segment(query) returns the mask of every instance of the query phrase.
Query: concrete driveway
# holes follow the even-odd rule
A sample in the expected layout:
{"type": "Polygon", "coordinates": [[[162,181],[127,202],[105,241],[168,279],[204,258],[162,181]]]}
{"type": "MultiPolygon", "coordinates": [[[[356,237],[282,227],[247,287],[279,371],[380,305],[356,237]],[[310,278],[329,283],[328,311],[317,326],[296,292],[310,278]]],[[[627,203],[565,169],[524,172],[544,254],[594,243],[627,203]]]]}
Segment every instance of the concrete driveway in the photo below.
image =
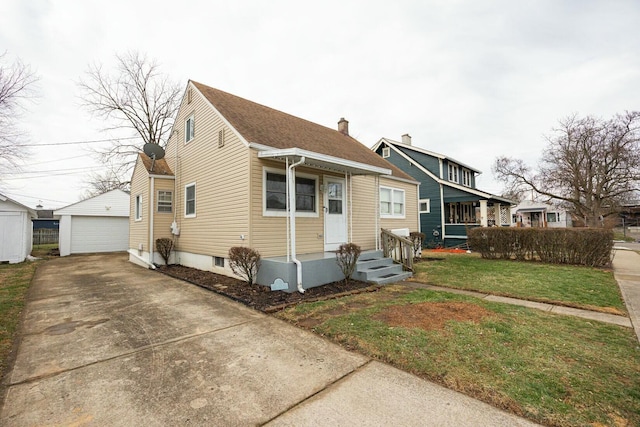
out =
{"type": "Polygon", "coordinates": [[[456,425],[526,426],[534,424],[386,365],[347,351],[315,335],[247,308],[215,294],[129,263],[125,254],[70,256],[53,260],[39,266],[26,306],[16,362],[7,380],[5,400],[0,415],[0,426],[72,426],[264,425],[456,425]]]}

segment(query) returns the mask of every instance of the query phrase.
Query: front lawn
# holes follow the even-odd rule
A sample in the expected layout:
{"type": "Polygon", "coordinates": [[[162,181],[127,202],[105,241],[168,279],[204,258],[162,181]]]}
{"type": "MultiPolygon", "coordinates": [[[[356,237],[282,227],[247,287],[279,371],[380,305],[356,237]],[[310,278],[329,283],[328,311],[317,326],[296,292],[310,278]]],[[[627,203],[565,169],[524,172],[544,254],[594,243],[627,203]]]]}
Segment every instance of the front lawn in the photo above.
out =
{"type": "Polygon", "coordinates": [[[6,372],[8,365],[8,357],[11,351],[15,334],[20,320],[20,316],[25,303],[25,297],[33,276],[35,272],[37,263],[28,261],[18,264],[0,264],[0,380],[6,372]]]}
{"type": "Polygon", "coordinates": [[[482,292],[490,294],[558,304],[616,314],[627,315],[626,309],[612,271],[581,266],[555,265],[533,262],[524,262],[505,260],[484,260],[477,254],[441,254],[433,255],[427,251],[425,260],[417,263],[413,280],[434,285],[482,292]]]}
{"type": "MultiPolygon", "coordinates": [[[[640,425],[640,347],[633,331],[627,328],[459,295],[395,285],[382,288],[377,292],[350,296],[334,300],[302,304],[279,312],[277,316],[314,331],[346,347],[448,387],[543,424],[555,426],[614,425],[640,425]]],[[[457,270],[459,264],[436,260],[441,269],[449,265],[449,274],[442,275],[472,277],[457,270]]],[[[550,274],[546,280],[552,282],[563,275],[550,274]]],[[[512,285],[520,285],[516,274],[511,280],[512,285]]]]}

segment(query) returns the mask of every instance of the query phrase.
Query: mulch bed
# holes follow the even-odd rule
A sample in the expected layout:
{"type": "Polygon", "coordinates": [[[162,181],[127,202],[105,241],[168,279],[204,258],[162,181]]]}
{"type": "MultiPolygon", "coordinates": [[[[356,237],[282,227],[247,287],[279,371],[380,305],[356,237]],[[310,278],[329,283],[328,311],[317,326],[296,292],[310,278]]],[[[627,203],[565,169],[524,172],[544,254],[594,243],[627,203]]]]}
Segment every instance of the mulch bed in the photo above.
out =
{"type": "Polygon", "coordinates": [[[249,285],[245,282],[231,277],[179,265],[159,266],[157,270],[162,273],[172,277],[177,278],[223,295],[257,310],[269,313],[274,312],[301,302],[310,302],[334,298],[361,292],[369,292],[378,290],[381,286],[354,280],[335,282],[320,286],[306,289],[304,293],[295,292],[289,293],[281,291],[271,291],[269,287],[258,285],[249,285]]]}

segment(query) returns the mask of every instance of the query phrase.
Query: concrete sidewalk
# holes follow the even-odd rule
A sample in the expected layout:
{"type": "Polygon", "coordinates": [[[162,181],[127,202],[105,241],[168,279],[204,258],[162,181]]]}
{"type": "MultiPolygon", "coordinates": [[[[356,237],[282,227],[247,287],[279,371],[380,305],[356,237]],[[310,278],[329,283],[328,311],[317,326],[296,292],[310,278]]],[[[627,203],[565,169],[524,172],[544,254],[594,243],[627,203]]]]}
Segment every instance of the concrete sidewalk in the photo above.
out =
{"type": "Polygon", "coordinates": [[[582,309],[540,302],[519,299],[515,298],[492,295],[480,292],[456,289],[426,284],[419,282],[406,281],[402,283],[408,286],[442,292],[452,293],[471,296],[485,300],[537,309],[563,315],[569,315],[631,328],[632,323],[629,317],[582,309]]]}
{"type": "Polygon", "coordinates": [[[640,244],[634,243],[621,243],[615,245],[615,253],[613,261],[614,275],[618,283],[633,326],[639,341],[640,341],[640,255],[635,251],[640,251],[640,244]]]}
{"type": "Polygon", "coordinates": [[[394,425],[403,426],[532,426],[536,424],[337,346],[311,333],[247,308],[218,295],[129,263],[125,254],[65,257],[47,262],[38,268],[25,309],[17,356],[6,385],[6,397],[0,413],[0,425],[20,427],[38,425],[61,426],[148,426],[189,425],[200,426],[269,425],[278,426],[345,425],[364,426],[394,425]]]}

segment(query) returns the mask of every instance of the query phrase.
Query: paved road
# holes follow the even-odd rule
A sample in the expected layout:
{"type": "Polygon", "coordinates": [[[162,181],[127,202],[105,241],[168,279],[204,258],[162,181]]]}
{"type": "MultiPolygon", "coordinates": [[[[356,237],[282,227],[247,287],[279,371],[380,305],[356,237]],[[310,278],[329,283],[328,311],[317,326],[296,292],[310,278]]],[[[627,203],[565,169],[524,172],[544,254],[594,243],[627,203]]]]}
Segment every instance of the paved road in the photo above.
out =
{"type": "Polygon", "coordinates": [[[252,310],[212,293],[129,263],[124,254],[65,257],[47,262],[38,269],[27,303],[17,358],[7,384],[6,397],[0,416],[1,426],[80,426],[259,425],[286,426],[339,425],[370,426],[388,425],[409,426],[529,426],[534,424],[457,393],[344,349],[308,332],[252,310]]]}

